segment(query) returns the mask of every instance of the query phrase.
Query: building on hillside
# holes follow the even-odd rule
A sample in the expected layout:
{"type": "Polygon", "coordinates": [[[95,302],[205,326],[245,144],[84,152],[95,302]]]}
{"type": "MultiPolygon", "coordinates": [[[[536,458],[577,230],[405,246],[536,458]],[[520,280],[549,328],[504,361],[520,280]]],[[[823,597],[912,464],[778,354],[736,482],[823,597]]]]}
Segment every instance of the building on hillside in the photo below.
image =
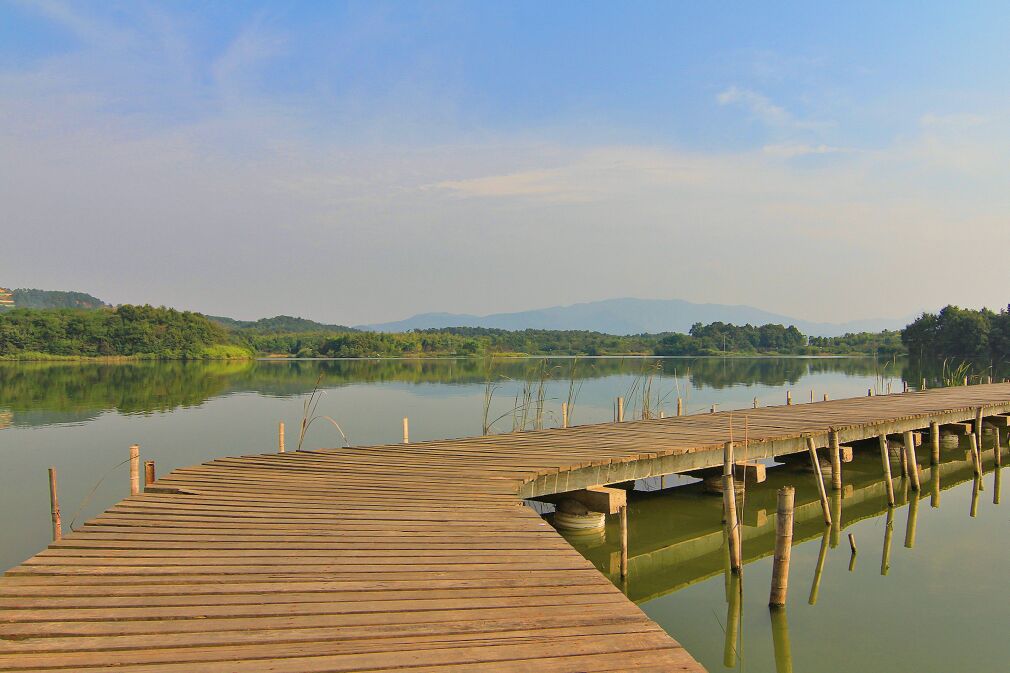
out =
{"type": "Polygon", "coordinates": [[[14,302],[12,292],[8,289],[0,287],[0,307],[14,307],[14,302]]]}

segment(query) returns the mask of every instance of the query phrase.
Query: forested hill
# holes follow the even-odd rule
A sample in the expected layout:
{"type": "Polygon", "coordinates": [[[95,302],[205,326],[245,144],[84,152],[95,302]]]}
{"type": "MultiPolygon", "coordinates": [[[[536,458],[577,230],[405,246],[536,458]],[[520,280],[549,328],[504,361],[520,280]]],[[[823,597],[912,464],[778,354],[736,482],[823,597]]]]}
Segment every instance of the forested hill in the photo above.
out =
{"type": "Polygon", "coordinates": [[[270,318],[264,318],[254,321],[243,321],[221,316],[212,316],[208,315],[207,318],[230,329],[241,330],[263,334],[278,333],[333,332],[359,331],[343,325],[325,324],[299,317],[281,315],[270,318]]]}
{"type": "Polygon", "coordinates": [[[15,308],[46,309],[59,309],[63,308],[84,309],[93,309],[108,306],[105,302],[87,293],[72,291],[58,291],[35,289],[19,288],[12,291],[11,299],[13,299],[15,308]]]}

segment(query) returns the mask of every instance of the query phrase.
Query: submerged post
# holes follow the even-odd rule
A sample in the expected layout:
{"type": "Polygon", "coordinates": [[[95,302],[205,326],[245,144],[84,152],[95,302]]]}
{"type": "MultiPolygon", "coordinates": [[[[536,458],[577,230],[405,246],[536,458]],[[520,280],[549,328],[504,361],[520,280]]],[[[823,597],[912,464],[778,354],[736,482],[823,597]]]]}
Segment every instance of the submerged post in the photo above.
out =
{"type": "Polygon", "coordinates": [[[153,485],[156,480],[156,476],[155,461],[151,460],[144,461],[145,481],[145,492],[147,487],[153,485]]]}
{"type": "Polygon", "coordinates": [[[815,478],[817,485],[825,523],[830,526],[832,520],[829,508],[829,504],[824,485],[822,472],[819,459],[814,442],[812,437],[806,437],[808,451],[813,465],[815,478]]]}
{"type": "Polygon", "coordinates": [[[841,465],[840,447],[838,435],[836,431],[832,430],[829,435],[832,487],[833,490],[841,490],[842,486],[841,465]]]}
{"type": "Polygon", "coordinates": [[[402,444],[409,444],[409,417],[403,417],[402,422],[402,444]]]}
{"type": "Polygon", "coordinates": [[[780,607],[786,604],[788,589],[788,581],[793,533],[795,488],[789,486],[778,489],[776,520],[776,537],[769,604],[770,607],[780,607]]]}
{"type": "Polygon", "coordinates": [[[737,518],[735,485],[733,471],[733,442],[725,442],[724,447],[723,496],[726,524],[728,535],[731,571],[739,574],[741,566],[740,531],[737,518]]]}
{"type": "Polygon", "coordinates": [[[903,435],[904,448],[909,472],[912,478],[911,481],[912,490],[918,492],[920,489],[920,481],[916,455],[915,453],[914,438],[911,431],[906,431],[903,435]]]}
{"type": "Polygon", "coordinates": [[[62,537],[62,530],[61,517],[58,499],[57,484],[57,476],[55,467],[50,467],[48,470],[52,528],[52,541],[59,541],[62,537]]]}
{"type": "Polygon", "coordinates": [[[129,447],[130,479],[130,483],[131,495],[136,495],[140,493],[139,476],[139,445],[134,444],[129,447]]]}
{"type": "Polygon", "coordinates": [[[278,453],[285,453],[285,425],[282,420],[278,425],[278,453]]]}
{"type": "Polygon", "coordinates": [[[930,421],[930,428],[931,452],[931,465],[938,465],[940,461],[940,438],[939,423],[935,421],[930,421]]]}
{"type": "Polygon", "coordinates": [[[620,542],[621,546],[620,555],[620,573],[622,581],[628,577],[628,525],[627,504],[621,506],[619,511],[620,517],[620,542]]]}
{"type": "Polygon", "coordinates": [[[894,507],[895,501],[890,464],[886,435],[879,435],[878,439],[880,448],[888,502],[889,507],[894,507]]]}

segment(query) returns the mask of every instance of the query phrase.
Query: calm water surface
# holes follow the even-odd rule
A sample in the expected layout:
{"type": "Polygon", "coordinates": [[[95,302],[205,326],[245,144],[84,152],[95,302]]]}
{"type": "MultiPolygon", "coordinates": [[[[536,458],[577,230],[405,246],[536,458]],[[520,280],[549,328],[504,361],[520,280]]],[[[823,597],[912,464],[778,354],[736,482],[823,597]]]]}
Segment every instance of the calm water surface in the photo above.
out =
{"type": "MultiPolygon", "coordinates": [[[[845,469],[846,491],[832,499],[841,526],[824,530],[811,474],[788,466],[770,468],[767,482],[747,490],[744,514],[744,568],[742,588],[726,580],[720,502],[687,477],[642,483],[630,499],[630,577],[624,584],[617,575],[616,521],[604,534],[571,542],[710,670],[775,671],[1010,671],[1004,634],[1009,602],[1001,571],[1010,560],[1010,519],[998,504],[999,474],[992,471],[992,445],[980,491],[961,447],[949,441],[939,470],[924,472],[921,501],[896,477],[899,506],[888,514],[878,454],[858,452],[845,469]],[[796,533],[788,608],[773,620],[766,608],[774,537],[775,489],[786,483],[797,486],[796,533]],[[854,533],[859,551],[852,571],[846,534],[854,533]]],[[[490,415],[498,432],[510,431],[515,421],[511,412],[525,380],[544,368],[548,373],[542,422],[547,427],[559,424],[561,402],[568,398],[572,360],[507,360],[492,367],[476,360],[424,360],[94,364],[0,363],[0,567],[9,568],[42,549],[50,538],[46,467],[58,469],[64,525],[90,518],[128,494],[127,446],[140,442],[143,459],[155,459],[159,473],[221,456],[275,451],[277,421],[286,421],[291,450],[304,402],[322,374],[318,413],[338,420],[352,445],[399,442],[402,416],[409,416],[412,441],[480,434],[487,380],[496,382],[490,415]]],[[[641,414],[643,385],[652,375],[650,407],[671,413],[680,395],[691,413],[749,407],[756,396],[761,404],[782,404],[789,389],[797,404],[827,394],[833,399],[901,389],[903,379],[916,386],[924,375],[936,386],[937,374],[900,362],[883,363],[868,359],[670,359],[602,358],[577,361],[573,424],[612,421],[614,397],[627,397],[627,419],[641,414]]],[[[319,423],[306,436],[306,449],[343,443],[333,426],[319,423]]]]}

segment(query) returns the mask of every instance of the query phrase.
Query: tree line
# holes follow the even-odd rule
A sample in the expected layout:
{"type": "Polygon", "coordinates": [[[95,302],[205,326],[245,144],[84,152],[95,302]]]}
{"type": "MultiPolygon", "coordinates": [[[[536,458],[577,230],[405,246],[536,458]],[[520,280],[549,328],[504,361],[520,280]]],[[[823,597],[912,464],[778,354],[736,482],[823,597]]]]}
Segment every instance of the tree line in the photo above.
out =
{"type": "Polygon", "coordinates": [[[306,331],[308,321],[283,316],[244,325],[230,325],[197,313],[161,307],[125,305],[94,310],[55,309],[51,310],[16,309],[0,312],[0,357],[11,359],[38,359],[68,357],[116,357],[181,359],[238,358],[265,356],[342,358],[507,355],[586,356],[630,355],[697,356],[745,354],[782,355],[850,354],[891,356],[904,351],[897,332],[851,334],[840,337],[806,337],[795,326],[770,325],[694,324],[688,334],[677,333],[614,335],[582,330],[507,330],[473,327],[416,330],[403,333],[364,332],[335,326],[306,331]]]}
{"type": "Polygon", "coordinates": [[[1002,309],[997,313],[989,309],[974,310],[948,305],[936,313],[924,313],[904,329],[901,339],[911,355],[921,357],[961,358],[971,360],[999,361],[1010,357],[1010,307],[1002,309]]]}

